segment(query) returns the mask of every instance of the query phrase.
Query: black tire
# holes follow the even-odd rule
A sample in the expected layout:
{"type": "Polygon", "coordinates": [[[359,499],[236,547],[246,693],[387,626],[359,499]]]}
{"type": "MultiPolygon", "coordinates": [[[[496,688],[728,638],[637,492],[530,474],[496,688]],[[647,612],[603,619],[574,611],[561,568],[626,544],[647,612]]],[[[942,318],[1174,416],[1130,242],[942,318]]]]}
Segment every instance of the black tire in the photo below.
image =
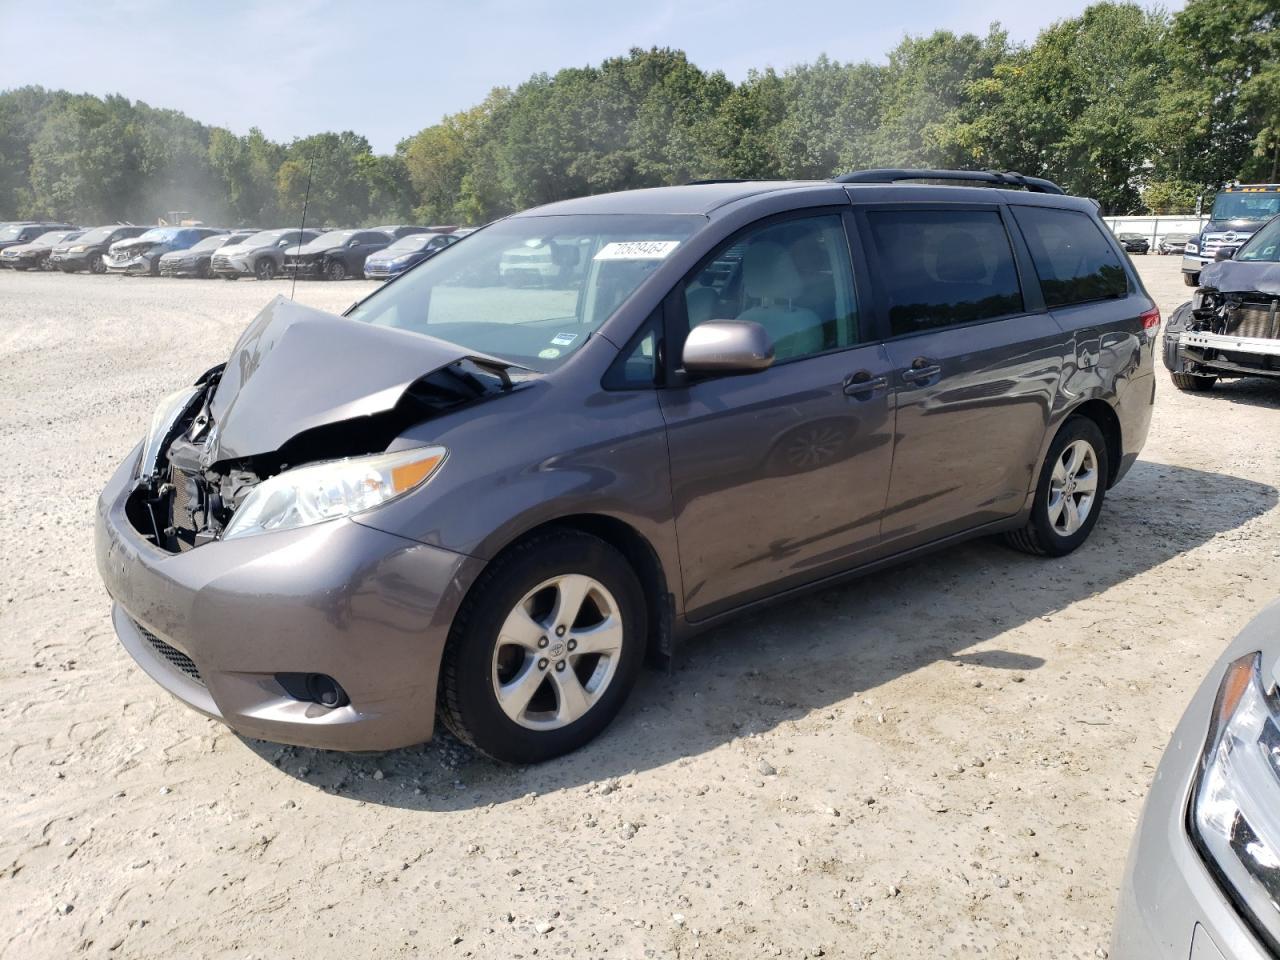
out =
{"type": "Polygon", "coordinates": [[[1176,372],[1171,372],[1170,376],[1175,387],[1181,391],[1198,392],[1207,392],[1213,388],[1218,378],[1213,375],[1199,375],[1176,372]]]}
{"type": "Polygon", "coordinates": [[[1019,551],[1040,556],[1063,556],[1077,549],[1088,538],[1103,508],[1110,467],[1106,440],[1096,423],[1087,417],[1075,415],[1069,418],[1059,430],[1050,446],[1040,472],[1030,517],[1025,527],[1005,534],[1006,543],[1019,551]],[[1079,528],[1071,535],[1064,535],[1054,527],[1049,514],[1049,488],[1055,464],[1069,445],[1077,441],[1084,441],[1092,447],[1097,473],[1096,493],[1088,514],[1079,528]]]}
{"type": "Polygon", "coordinates": [[[336,259],[325,262],[322,274],[325,280],[336,281],[341,281],[347,279],[347,270],[346,265],[343,261],[336,259]]]}
{"type": "Polygon", "coordinates": [[[642,586],[626,559],[606,541],[574,530],[551,530],[535,535],[504,553],[483,571],[455,616],[441,663],[438,698],[439,717],[460,740],[496,760],[520,765],[541,762],[577,749],[596,737],[615,717],[633,687],[643,661],[648,626],[642,586]],[[584,574],[596,580],[615,597],[623,629],[622,647],[615,673],[595,703],[575,721],[558,729],[534,730],[517,723],[501,710],[491,679],[497,638],[507,616],[528,592],[548,579],[569,574],[584,574]]]}
{"type": "Polygon", "coordinates": [[[205,260],[200,260],[197,264],[195,275],[198,279],[209,279],[211,274],[211,261],[205,260]]]}
{"type": "Polygon", "coordinates": [[[1189,273],[1183,272],[1183,280],[1185,285],[1191,287],[1199,287],[1199,273],[1189,273]]]}
{"type": "Polygon", "coordinates": [[[88,264],[88,269],[91,274],[99,275],[103,275],[108,272],[100,254],[94,254],[89,257],[88,264]]]}
{"type": "Polygon", "coordinates": [[[254,272],[256,279],[266,281],[273,280],[276,274],[276,269],[274,261],[268,257],[262,257],[254,263],[254,272]]]}

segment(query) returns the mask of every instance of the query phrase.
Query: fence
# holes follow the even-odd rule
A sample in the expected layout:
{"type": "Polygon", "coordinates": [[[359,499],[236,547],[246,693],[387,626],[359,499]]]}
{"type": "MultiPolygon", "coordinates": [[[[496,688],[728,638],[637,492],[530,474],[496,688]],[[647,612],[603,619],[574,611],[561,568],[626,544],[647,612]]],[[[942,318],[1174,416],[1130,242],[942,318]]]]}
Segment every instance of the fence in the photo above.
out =
{"type": "Polygon", "coordinates": [[[1143,216],[1103,217],[1104,221],[1114,233],[1138,233],[1148,238],[1153,249],[1164,236],[1170,233],[1198,235],[1208,217],[1165,215],[1163,216],[1143,216]]]}

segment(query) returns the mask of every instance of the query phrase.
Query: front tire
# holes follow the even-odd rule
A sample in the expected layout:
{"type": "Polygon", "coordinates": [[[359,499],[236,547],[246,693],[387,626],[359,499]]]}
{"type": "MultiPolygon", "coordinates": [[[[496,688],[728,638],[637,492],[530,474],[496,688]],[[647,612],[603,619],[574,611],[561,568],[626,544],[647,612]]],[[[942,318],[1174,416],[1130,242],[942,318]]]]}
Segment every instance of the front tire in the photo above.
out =
{"type": "Polygon", "coordinates": [[[618,551],[599,538],[573,530],[553,530],[533,536],[497,558],[480,576],[454,619],[441,664],[438,701],[441,719],[459,739],[498,761],[520,764],[541,762],[574,750],[597,736],[616,716],[634,684],[643,660],[647,626],[643,589],[632,568],[618,551]]]}
{"type": "Polygon", "coordinates": [[[275,276],[276,270],[274,261],[269,258],[264,257],[256,261],[254,268],[255,277],[259,280],[266,281],[272,280],[275,276]]]}
{"type": "Polygon", "coordinates": [[[1196,392],[1207,392],[1213,388],[1218,378],[1211,375],[1207,376],[1175,372],[1171,372],[1170,376],[1175,387],[1181,391],[1196,392]]]}
{"type": "Polygon", "coordinates": [[[1104,500],[1109,469],[1108,451],[1104,436],[1094,421],[1079,415],[1069,418],[1054,438],[1042,467],[1029,520],[1024,528],[1006,534],[1006,541],[1014,548],[1030,554],[1044,556],[1063,556],[1075,550],[1087,539],[1098,519],[1104,500]]]}
{"type": "Polygon", "coordinates": [[[324,267],[324,275],[326,279],[333,281],[338,281],[345,280],[347,276],[347,269],[345,264],[340,260],[329,260],[324,267]]]}
{"type": "Polygon", "coordinates": [[[92,254],[88,261],[88,269],[91,274],[102,275],[108,272],[100,254],[92,254]]]}
{"type": "Polygon", "coordinates": [[[1198,273],[1187,273],[1183,272],[1183,280],[1185,285],[1191,287],[1198,287],[1200,274],[1198,273]]]}

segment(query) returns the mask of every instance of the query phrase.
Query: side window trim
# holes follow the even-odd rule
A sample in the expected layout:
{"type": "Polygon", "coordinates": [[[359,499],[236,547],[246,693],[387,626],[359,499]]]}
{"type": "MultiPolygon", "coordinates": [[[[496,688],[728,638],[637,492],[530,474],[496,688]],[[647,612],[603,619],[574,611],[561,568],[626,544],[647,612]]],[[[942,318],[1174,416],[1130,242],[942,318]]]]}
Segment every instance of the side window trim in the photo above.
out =
{"type": "MultiPolygon", "coordinates": [[[[680,366],[679,360],[689,328],[687,306],[684,294],[685,287],[708,266],[723,249],[749,233],[780,223],[829,216],[840,216],[847,252],[852,256],[848,265],[854,309],[857,340],[853,343],[775,362],[771,367],[811,359],[866,346],[869,341],[863,338],[868,326],[863,314],[867,309],[867,298],[855,265],[859,254],[855,252],[857,236],[852,234],[848,218],[850,209],[847,203],[796,209],[764,216],[739,228],[717,242],[711,251],[677,280],[662,302],[664,335],[660,338],[664,363],[666,385],[684,385],[692,381],[680,366]]],[[[699,376],[697,382],[716,378],[711,376],[699,376]]]]}
{"type": "MultiPolygon", "coordinates": [[[[1003,202],[995,201],[989,203],[932,201],[928,202],[882,202],[855,204],[854,213],[861,239],[860,246],[865,250],[872,276],[871,285],[874,321],[880,342],[904,340],[946,330],[963,329],[1045,312],[1037,280],[1034,298],[1028,298],[1028,277],[1023,273],[1024,265],[1020,256],[1019,243],[1015,241],[1011,214],[1003,202]],[[879,250],[875,243],[868,214],[880,212],[922,212],[926,211],[949,212],[994,212],[999,217],[1013,257],[1023,302],[1022,310],[962,323],[898,334],[893,333],[889,317],[890,307],[879,250]],[[1039,309],[1032,309],[1032,303],[1039,303],[1039,309]]],[[[1032,267],[1028,254],[1026,266],[1032,267]]]]}

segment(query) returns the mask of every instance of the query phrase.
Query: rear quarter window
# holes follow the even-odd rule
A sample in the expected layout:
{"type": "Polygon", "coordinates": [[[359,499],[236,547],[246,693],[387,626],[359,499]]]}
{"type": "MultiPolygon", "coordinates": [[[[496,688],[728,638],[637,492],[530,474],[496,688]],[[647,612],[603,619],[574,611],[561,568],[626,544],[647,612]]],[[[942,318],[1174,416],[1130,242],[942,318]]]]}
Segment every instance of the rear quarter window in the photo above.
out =
{"type": "Polygon", "coordinates": [[[1128,294],[1128,277],[1120,258],[1093,218],[1082,212],[1048,207],[1017,206],[1013,208],[1014,216],[1026,241],[1041,285],[1046,305],[1051,308],[1124,297],[1128,294]]]}
{"type": "Polygon", "coordinates": [[[879,275],[893,337],[994,319],[1023,312],[1023,299],[1012,248],[1000,215],[995,210],[879,210],[867,214],[879,268],[879,275]]]}

